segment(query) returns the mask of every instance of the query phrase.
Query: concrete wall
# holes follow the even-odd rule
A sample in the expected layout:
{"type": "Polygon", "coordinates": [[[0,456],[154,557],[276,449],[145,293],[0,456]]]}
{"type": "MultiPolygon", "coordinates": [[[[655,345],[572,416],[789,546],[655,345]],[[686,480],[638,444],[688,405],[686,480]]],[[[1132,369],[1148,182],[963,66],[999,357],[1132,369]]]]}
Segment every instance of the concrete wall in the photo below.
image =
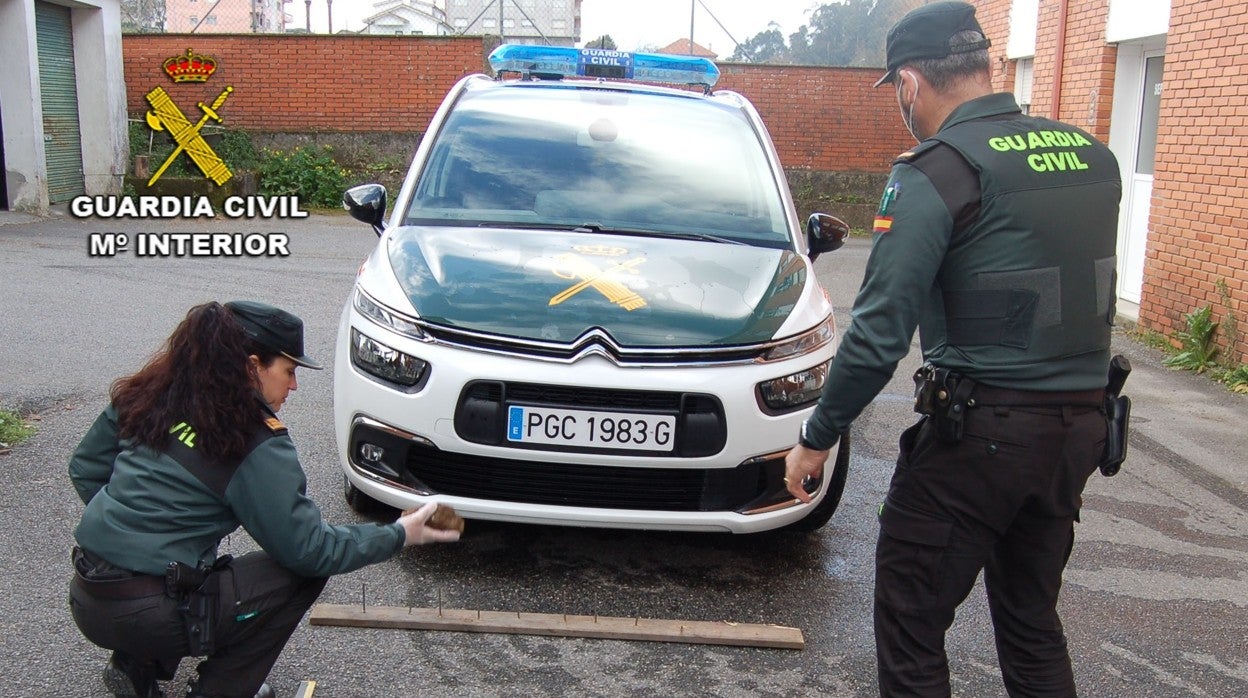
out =
{"type": "MultiPolygon", "coordinates": [[[[128,150],[120,23],[120,0],[78,0],[70,5],[78,95],[84,183],[86,194],[120,194],[128,150]]],[[[0,117],[3,121],[4,157],[8,205],[15,210],[42,212],[48,209],[47,176],[37,50],[34,0],[0,0],[0,99],[0,117]]]]}

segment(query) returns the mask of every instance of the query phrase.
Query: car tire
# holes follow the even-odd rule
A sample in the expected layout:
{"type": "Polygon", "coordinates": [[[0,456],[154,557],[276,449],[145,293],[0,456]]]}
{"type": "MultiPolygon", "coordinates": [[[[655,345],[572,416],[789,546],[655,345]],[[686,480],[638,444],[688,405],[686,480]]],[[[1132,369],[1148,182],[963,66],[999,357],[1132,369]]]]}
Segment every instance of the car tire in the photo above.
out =
{"type": "Polygon", "coordinates": [[[847,431],[841,435],[840,444],[826,494],[820,502],[807,516],[780,529],[782,531],[803,533],[816,531],[824,526],[830,519],[838,508],[846,484],[850,457],[850,435],[847,431]]]}
{"type": "Polygon", "coordinates": [[[344,473],[343,479],[344,487],[344,497],[349,507],[356,513],[373,518],[381,518],[398,510],[366,494],[352,484],[344,473]]]}

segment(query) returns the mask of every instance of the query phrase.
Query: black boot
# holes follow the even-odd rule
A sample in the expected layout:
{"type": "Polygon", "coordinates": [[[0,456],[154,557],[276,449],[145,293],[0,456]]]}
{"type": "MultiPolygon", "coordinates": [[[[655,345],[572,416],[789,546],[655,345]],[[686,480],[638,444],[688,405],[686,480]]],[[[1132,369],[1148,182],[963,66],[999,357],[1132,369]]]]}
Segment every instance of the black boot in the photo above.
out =
{"type": "Polygon", "coordinates": [[[155,664],[142,662],[121,652],[114,652],[104,670],[102,678],[105,687],[117,698],[165,698],[165,693],[161,690],[155,677],[156,669],[155,664]]]}

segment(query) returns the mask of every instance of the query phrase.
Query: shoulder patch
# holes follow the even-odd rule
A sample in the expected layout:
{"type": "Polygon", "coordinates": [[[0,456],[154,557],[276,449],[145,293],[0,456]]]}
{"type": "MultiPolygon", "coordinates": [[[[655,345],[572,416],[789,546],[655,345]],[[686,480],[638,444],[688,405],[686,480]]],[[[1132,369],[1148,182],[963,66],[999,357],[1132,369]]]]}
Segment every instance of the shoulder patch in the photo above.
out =
{"type": "Polygon", "coordinates": [[[892,164],[903,164],[910,163],[918,156],[939,144],[939,141],[929,139],[918,144],[909,150],[898,155],[892,164]]]}
{"type": "Polygon", "coordinates": [[[265,419],[265,425],[273,434],[278,435],[286,434],[288,430],[282,422],[275,417],[270,417],[265,419]]]}

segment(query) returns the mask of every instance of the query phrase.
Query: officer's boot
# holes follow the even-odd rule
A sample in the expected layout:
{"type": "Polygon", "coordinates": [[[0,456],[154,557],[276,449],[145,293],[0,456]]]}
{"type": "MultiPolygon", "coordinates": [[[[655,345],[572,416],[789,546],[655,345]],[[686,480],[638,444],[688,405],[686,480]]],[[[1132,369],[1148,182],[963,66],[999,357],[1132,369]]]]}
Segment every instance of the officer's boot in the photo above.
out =
{"type": "Polygon", "coordinates": [[[156,678],[156,666],[152,663],[145,663],[121,652],[114,652],[103,672],[102,680],[107,690],[116,698],[165,698],[165,694],[160,688],[156,678]]]}

